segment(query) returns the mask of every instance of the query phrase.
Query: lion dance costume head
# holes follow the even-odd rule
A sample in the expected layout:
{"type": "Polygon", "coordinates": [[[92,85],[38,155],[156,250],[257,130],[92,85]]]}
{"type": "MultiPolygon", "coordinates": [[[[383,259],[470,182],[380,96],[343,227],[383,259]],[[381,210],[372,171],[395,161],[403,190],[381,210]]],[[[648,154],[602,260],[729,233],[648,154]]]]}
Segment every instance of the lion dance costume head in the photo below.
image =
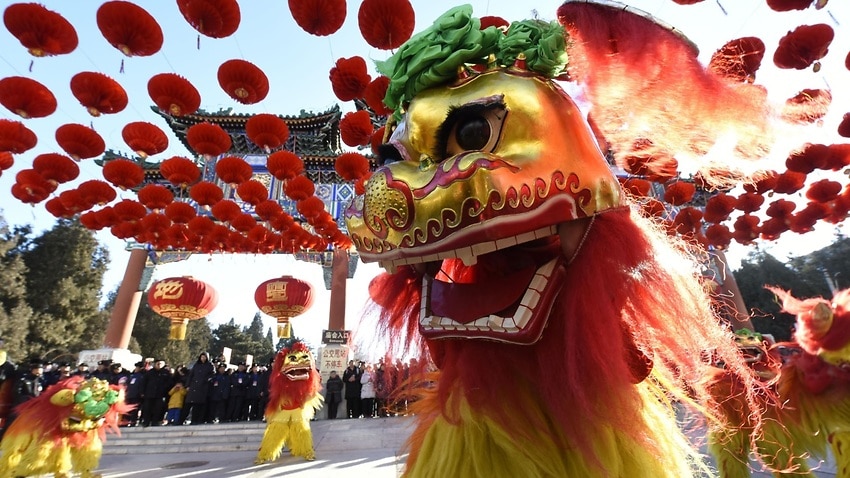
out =
{"type": "Polygon", "coordinates": [[[65,476],[73,472],[85,477],[94,477],[93,471],[98,467],[107,428],[118,433],[119,418],[132,408],[123,401],[123,389],[96,378],[70,377],[48,388],[37,397],[22,404],[16,409],[17,417],[9,427],[0,443],[0,476],[34,476],[52,473],[58,476],[65,476]]]}
{"type": "MultiPolygon", "coordinates": [[[[565,77],[568,45],[581,43],[568,20],[573,3],[566,3],[559,13],[563,24],[538,20],[515,22],[505,30],[482,26],[467,5],[452,9],[406,43],[377,69],[391,79],[384,103],[397,110],[379,154],[385,165],[375,170],[345,214],[349,231],[363,261],[378,261],[388,270],[369,286],[384,331],[399,350],[425,350],[437,371],[425,380],[410,380],[424,385],[415,406],[417,428],[410,438],[405,477],[485,476],[496,477],[688,477],[702,464],[675,423],[673,397],[698,404],[710,414],[715,403],[699,379],[710,364],[705,358],[709,349],[748,385],[756,383],[727,330],[720,326],[695,263],[681,245],[640,214],[623,192],[581,111],[554,79],[565,77]]],[[[682,41],[665,29],[672,43],[682,41]]]]}
{"type": "Polygon", "coordinates": [[[284,446],[289,446],[292,455],[300,456],[312,461],[315,457],[310,426],[310,421],[322,404],[322,396],[318,393],[321,387],[320,376],[315,367],[313,355],[305,343],[293,339],[276,354],[272,368],[269,383],[269,399],[265,414],[267,425],[255,463],[262,463],[276,460],[280,455],[284,446]]]}

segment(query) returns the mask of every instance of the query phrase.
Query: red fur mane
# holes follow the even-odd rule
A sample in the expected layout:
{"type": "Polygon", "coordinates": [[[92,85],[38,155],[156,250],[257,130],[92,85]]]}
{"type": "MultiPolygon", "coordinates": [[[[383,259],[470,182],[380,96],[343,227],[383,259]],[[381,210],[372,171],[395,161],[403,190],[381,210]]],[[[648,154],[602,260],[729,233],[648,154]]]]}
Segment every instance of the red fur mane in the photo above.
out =
{"type": "Polygon", "coordinates": [[[270,379],[269,403],[266,409],[267,413],[273,413],[281,409],[291,410],[301,408],[313,397],[318,393],[321,387],[321,379],[319,373],[311,366],[309,379],[300,381],[289,380],[282,372],[286,355],[295,350],[304,350],[309,351],[304,343],[297,342],[290,348],[284,348],[279,351],[275,358],[271,372],[270,379]]]}

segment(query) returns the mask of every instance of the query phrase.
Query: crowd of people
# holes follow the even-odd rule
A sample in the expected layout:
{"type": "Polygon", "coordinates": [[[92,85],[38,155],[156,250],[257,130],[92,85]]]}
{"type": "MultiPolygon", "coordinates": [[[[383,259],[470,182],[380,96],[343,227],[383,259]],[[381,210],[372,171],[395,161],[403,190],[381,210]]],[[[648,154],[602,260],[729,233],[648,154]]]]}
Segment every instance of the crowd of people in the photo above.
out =
{"type": "MultiPolygon", "coordinates": [[[[109,360],[101,360],[93,371],[86,363],[81,363],[74,369],[67,363],[46,364],[38,359],[29,360],[26,366],[16,367],[7,361],[0,365],[2,380],[12,381],[10,409],[37,396],[46,388],[71,376],[95,377],[124,388],[126,402],[136,407],[124,417],[123,426],[154,426],[253,421],[262,421],[267,402],[270,367],[265,365],[239,363],[235,368],[228,366],[223,357],[212,361],[206,352],[202,352],[191,366],[169,367],[165,360],[139,361],[130,369],[109,360]]],[[[345,418],[385,417],[405,414],[409,400],[396,398],[396,390],[409,379],[411,370],[419,370],[415,358],[409,363],[385,361],[381,358],[376,364],[352,360],[341,374],[332,370],[322,390],[329,420],[339,418],[339,407],[345,401],[345,418]]]]}

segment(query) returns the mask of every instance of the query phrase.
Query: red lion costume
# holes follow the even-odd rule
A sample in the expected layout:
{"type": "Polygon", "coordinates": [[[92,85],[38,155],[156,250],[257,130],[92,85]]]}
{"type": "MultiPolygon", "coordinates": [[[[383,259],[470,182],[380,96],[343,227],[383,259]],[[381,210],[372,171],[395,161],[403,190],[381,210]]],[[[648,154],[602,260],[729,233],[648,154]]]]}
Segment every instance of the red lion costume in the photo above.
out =
{"type": "Polygon", "coordinates": [[[293,455],[301,456],[312,461],[315,457],[310,426],[310,421],[322,404],[322,396],[318,393],[321,387],[320,376],[315,367],[313,357],[307,345],[299,341],[295,341],[289,345],[282,348],[277,354],[271,371],[269,387],[270,391],[269,400],[265,413],[267,424],[255,462],[258,464],[276,460],[280,455],[284,446],[288,445],[293,455]]]}
{"type": "MultiPolygon", "coordinates": [[[[590,9],[627,18],[593,22],[594,26],[650,23],[674,47],[694,54],[679,36],[629,11],[581,2],[567,2],[559,12],[563,25],[535,20],[512,23],[506,33],[494,27],[482,28],[469,7],[455,7],[409,41],[389,60],[377,68],[391,79],[384,103],[397,110],[379,154],[385,163],[372,174],[346,213],[347,227],[363,261],[379,261],[388,271],[369,286],[384,331],[401,350],[425,350],[438,370],[424,379],[414,408],[417,426],[410,439],[405,477],[624,477],[683,478],[699,473],[704,465],[677,425],[674,400],[699,404],[700,410],[716,416],[716,404],[701,378],[709,371],[708,350],[715,354],[741,382],[744,402],[752,403],[758,384],[714,312],[706,286],[684,244],[672,239],[639,213],[620,187],[576,103],[552,80],[564,72],[567,44],[584,48],[582,62],[592,54],[574,10],[590,9]]],[[[604,48],[635,52],[632,43],[615,44],[610,33],[602,35],[604,48]]]]}
{"type": "Polygon", "coordinates": [[[78,376],[66,379],[48,388],[37,397],[22,404],[16,409],[17,417],[9,427],[0,443],[0,477],[34,476],[52,473],[56,476],[68,476],[71,472],[80,473],[83,478],[100,476],[93,472],[98,466],[107,429],[119,433],[118,426],[121,415],[130,411],[132,407],[123,402],[123,389],[96,378],[86,379],[78,376]]]}

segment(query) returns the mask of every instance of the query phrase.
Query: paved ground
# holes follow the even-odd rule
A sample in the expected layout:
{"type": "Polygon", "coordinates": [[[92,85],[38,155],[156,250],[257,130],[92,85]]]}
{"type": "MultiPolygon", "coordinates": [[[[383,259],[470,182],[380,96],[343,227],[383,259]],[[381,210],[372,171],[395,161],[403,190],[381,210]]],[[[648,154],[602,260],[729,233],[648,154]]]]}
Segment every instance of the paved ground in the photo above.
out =
{"type": "MultiPolygon", "coordinates": [[[[354,420],[320,420],[312,423],[317,460],[310,462],[291,456],[286,451],[279,460],[271,464],[253,465],[255,450],[212,453],[168,453],[166,448],[161,454],[125,455],[104,455],[98,471],[106,478],[132,477],[145,478],[176,478],[187,477],[244,478],[290,477],[305,478],[396,478],[400,476],[406,456],[399,449],[411,430],[411,419],[398,417],[354,420]]],[[[814,475],[820,478],[835,478],[835,466],[831,463],[824,463],[814,475]]],[[[767,478],[771,474],[755,471],[752,477],[767,478]]]]}

